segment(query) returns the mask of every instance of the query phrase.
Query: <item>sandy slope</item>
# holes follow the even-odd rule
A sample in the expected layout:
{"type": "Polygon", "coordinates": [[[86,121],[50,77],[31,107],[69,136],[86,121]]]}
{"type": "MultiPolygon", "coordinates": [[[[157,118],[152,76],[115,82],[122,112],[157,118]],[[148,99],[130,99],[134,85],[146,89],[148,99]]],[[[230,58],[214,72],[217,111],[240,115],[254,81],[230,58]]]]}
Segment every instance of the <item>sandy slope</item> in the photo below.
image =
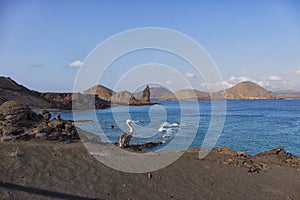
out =
{"type": "Polygon", "coordinates": [[[232,156],[220,153],[212,152],[203,160],[198,159],[197,152],[185,153],[179,160],[167,167],[151,173],[152,178],[148,178],[148,174],[133,174],[120,172],[106,167],[89,154],[81,143],[66,144],[54,142],[33,140],[29,141],[5,142],[0,143],[0,199],[7,199],[300,199],[300,173],[299,166],[291,167],[267,161],[270,169],[266,172],[256,173],[249,173],[247,168],[228,164],[226,160],[232,156]],[[18,155],[14,155],[16,151],[18,155]]]}

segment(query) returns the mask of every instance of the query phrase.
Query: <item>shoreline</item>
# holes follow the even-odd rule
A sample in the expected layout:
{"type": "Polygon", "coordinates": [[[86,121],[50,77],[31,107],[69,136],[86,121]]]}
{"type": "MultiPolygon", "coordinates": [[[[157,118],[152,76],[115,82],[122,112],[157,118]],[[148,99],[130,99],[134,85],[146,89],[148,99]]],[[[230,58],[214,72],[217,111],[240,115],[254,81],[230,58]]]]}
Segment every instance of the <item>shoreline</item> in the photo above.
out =
{"type": "Polygon", "coordinates": [[[6,173],[0,173],[0,195],[5,199],[13,199],[21,197],[25,199],[51,199],[55,198],[76,199],[200,199],[297,199],[300,195],[300,173],[299,158],[291,158],[298,160],[298,166],[287,165],[284,160],[289,159],[282,149],[277,153],[275,149],[256,156],[256,158],[245,155],[235,155],[235,152],[227,148],[213,150],[203,159],[198,158],[197,149],[186,151],[180,158],[170,165],[154,172],[135,174],[117,171],[106,166],[95,159],[85,148],[81,141],[68,144],[56,141],[30,140],[31,141],[1,142],[0,147],[1,169],[6,173]],[[248,169],[247,166],[253,164],[266,168],[260,171],[255,168],[248,169]]]}
{"type": "MultiPolygon", "coordinates": [[[[49,142],[49,144],[59,144],[64,145],[82,143],[86,142],[90,142],[97,143],[101,145],[110,145],[118,147],[118,143],[102,142],[100,138],[96,135],[88,132],[76,127],[78,129],[81,139],[75,140],[71,142],[55,140],[49,140],[34,138],[27,140],[15,139],[4,141],[0,141],[0,145],[7,143],[7,144],[32,142],[35,143],[45,143],[49,142]]],[[[266,154],[273,154],[270,152],[282,151],[286,154],[295,158],[300,159],[299,157],[290,152],[286,151],[284,147],[278,146],[277,148],[271,149],[257,153],[252,155],[246,151],[237,151],[226,146],[218,146],[211,149],[205,149],[198,147],[193,148],[184,150],[172,150],[156,151],[155,153],[165,152],[165,153],[177,151],[187,153],[193,153],[198,152],[202,150],[209,152],[214,152],[226,154],[231,155],[243,155],[246,157],[254,157],[266,154]]],[[[121,149],[139,152],[142,153],[154,152],[148,149],[163,144],[162,142],[148,142],[146,143],[133,143],[128,146],[130,147],[121,148],[121,149]]],[[[89,120],[81,120],[88,124],[89,120]]]]}

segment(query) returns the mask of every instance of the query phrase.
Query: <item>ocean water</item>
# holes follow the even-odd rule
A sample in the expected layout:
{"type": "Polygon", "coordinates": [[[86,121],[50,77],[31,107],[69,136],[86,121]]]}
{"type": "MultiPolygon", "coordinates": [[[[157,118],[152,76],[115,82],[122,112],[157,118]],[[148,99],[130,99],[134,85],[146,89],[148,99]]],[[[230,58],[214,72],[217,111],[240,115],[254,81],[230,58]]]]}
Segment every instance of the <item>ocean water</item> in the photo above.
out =
{"type": "Polygon", "coordinates": [[[226,114],[217,117],[217,123],[212,123],[212,114],[211,101],[156,101],[162,105],[154,106],[121,106],[103,110],[91,111],[93,110],[53,113],[60,114],[64,119],[85,120],[92,120],[89,122],[78,122],[76,125],[101,137],[102,141],[109,142],[118,142],[119,136],[125,131],[130,130],[124,122],[129,118],[133,120],[134,127],[136,132],[131,142],[134,143],[141,143],[155,141],[160,141],[164,144],[159,146],[149,149],[153,151],[172,150],[181,150],[194,148],[203,145],[203,141],[210,136],[207,132],[210,124],[214,128],[214,124],[218,124],[218,119],[224,119],[225,123],[211,143],[214,147],[225,146],[237,151],[246,151],[252,155],[265,151],[279,147],[283,147],[289,152],[300,157],[300,100],[259,100],[253,101],[249,100],[229,100],[225,102],[226,108],[226,114]]]}

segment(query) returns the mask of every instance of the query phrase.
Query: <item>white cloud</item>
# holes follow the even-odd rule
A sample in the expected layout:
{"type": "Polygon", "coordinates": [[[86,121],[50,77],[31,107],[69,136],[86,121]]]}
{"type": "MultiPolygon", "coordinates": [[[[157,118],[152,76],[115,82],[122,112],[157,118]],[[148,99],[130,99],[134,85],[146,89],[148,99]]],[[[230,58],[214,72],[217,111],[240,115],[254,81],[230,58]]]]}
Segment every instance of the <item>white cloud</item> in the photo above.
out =
{"type": "MultiPolygon", "coordinates": [[[[215,91],[222,90],[222,87],[226,89],[232,87],[240,82],[249,81],[253,82],[267,89],[268,90],[274,91],[283,90],[289,89],[297,91],[300,91],[299,87],[300,83],[300,79],[296,78],[294,73],[293,77],[292,75],[293,74],[289,73],[282,78],[281,76],[275,76],[273,75],[265,77],[261,77],[257,79],[252,79],[248,77],[240,76],[241,77],[232,76],[228,79],[221,82],[207,83],[203,83],[199,86],[205,89],[209,86],[210,89],[215,91]]],[[[300,69],[295,71],[299,76],[300,74],[300,69]]]]}
{"type": "Polygon", "coordinates": [[[244,76],[239,77],[231,76],[229,79],[229,81],[234,82],[239,82],[250,81],[251,79],[247,77],[242,77],[244,76]]]}
{"type": "Polygon", "coordinates": [[[172,81],[168,80],[167,82],[166,80],[166,84],[168,84],[168,85],[172,83],[172,81]]]}
{"type": "Polygon", "coordinates": [[[77,61],[74,61],[70,63],[69,64],[70,67],[81,67],[85,64],[81,61],[79,60],[75,60],[77,61]]]}
{"type": "Polygon", "coordinates": [[[262,87],[269,87],[270,86],[270,82],[265,80],[261,80],[259,81],[255,82],[257,81],[252,81],[254,82],[261,86],[262,87]]]}
{"type": "Polygon", "coordinates": [[[284,71],[281,73],[285,74],[288,74],[288,71],[284,71]]]}
{"type": "Polygon", "coordinates": [[[188,78],[195,78],[196,76],[196,74],[191,72],[188,72],[184,75],[188,78]]]}
{"type": "Polygon", "coordinates": [[[282,80],[282,78],[278,76],[269,76],[268,79],[272,81],[277,81],[282,80]]]}
{"type": "Polygon", "coordinates": [[[252,78],[245,77],[243,76],[239,77],[231,76],[229,79],[229,80],[221,82],[221,84],[223,84],[225,88],[228,88],[233,86],[241,82],[250,81],[254,81],[250,79],[252,78]]]}

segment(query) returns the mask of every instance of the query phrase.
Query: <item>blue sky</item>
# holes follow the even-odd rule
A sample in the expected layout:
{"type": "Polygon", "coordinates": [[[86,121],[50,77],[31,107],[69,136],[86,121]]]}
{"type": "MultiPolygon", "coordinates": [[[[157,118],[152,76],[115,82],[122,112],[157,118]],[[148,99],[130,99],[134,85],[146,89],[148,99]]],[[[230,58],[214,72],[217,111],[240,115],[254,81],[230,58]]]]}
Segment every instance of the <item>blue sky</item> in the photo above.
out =
{"type": "MultiPolygon", "coordinates": [[[[74,82],[81,63],[95,46],[109,37],[120,32],[135,28],[148,27],[159,27],[173,29],[191,37],[204,47],[219,68],[223,79],[222,83],[216,83],[229,87],[241,81],[251,80],[271,90],[292,89],[300,92],[300,1],[281,0],[263,1],[178,1],[174,0],[156,1],[136,0],[128,1],[58,0],[37,0],[33,1],[13,0],[0,0],[0,71],[2,76],[9,76],[29,88],[41,91],[72,91],[74,82]]],[[[196,89],[204,89],[206,84],[195,80],[199,76],[184,65],[179,69],[196,89]]],[[[127,70],[131,67],[124,68],[121,63],[116,69],[127,70]]],[[[105,83],[107,87],[115,87],[112,82],[105,83]]],[[[151,62],[151,52],[147,59],[141,61],[151,62]]],[[[115,73],[107,74],[115,81],[115,73]]],[[[124,89],[133,89],[128,85],[124,85],[124,89]]],[[[178,89],[185,86],[176,85],[178,89]]]]}

